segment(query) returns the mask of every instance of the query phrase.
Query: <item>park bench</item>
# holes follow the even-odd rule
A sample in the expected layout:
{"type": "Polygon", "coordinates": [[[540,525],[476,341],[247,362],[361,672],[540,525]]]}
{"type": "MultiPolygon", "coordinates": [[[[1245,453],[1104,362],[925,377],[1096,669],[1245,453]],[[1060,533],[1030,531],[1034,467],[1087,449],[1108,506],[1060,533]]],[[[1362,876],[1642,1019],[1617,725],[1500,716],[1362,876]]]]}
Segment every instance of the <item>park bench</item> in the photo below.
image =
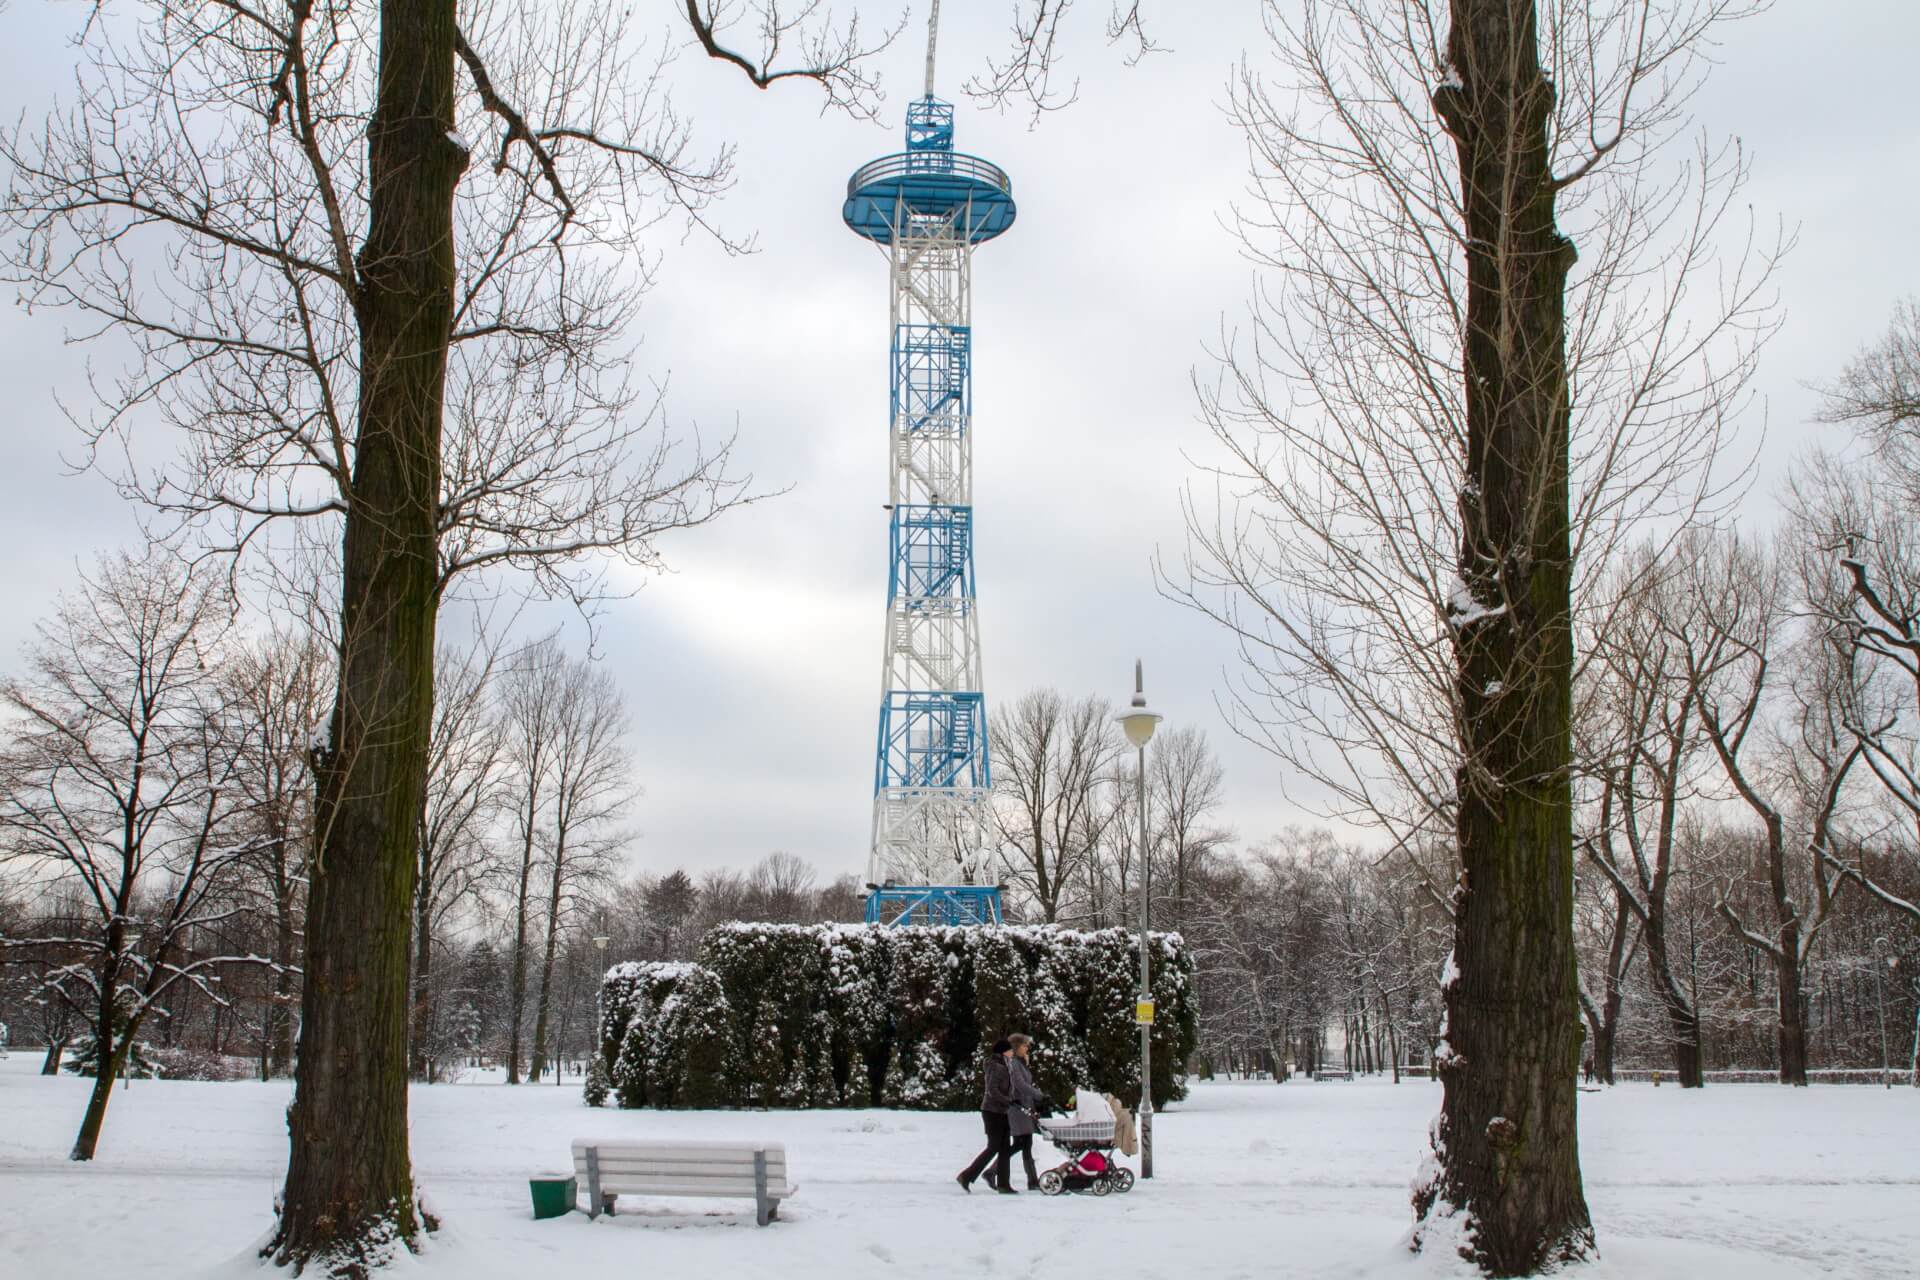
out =
{"type": "Polygon", "coordinates": [[[1314,1072],[1313,1078],[1317,1081],[1334,1080],[1345,1080],[1350,1081],[1353,1073],[1348,1069],[1322,1069],[1314,1072]]]}
{"type": "Polygon", "coordinates": [[[589,1217],[612,1211],[614,1198],[621,1194],[673,1197],[745,1198],[756,1201],[756,1220],[761,1227],[778,1218],[780,1202],[796,1193],[798,1187],[788,1182],[784,1147],[778,1144],[677,1141],[647,1141],[575,1139],[572,1146],[576,1175],[587,1191],[589,1217]]]}

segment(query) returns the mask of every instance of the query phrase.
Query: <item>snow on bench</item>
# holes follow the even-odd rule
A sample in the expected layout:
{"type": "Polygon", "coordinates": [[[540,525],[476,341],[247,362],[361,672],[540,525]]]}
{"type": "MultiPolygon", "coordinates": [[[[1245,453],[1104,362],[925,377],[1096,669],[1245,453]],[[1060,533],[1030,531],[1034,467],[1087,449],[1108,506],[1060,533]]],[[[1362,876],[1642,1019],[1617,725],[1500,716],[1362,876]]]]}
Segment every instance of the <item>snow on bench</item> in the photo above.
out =
{"type": "Polygon", "coordinates": [[[612,1211],[614,1198],[620,1194],[677,1197],[747,1198],[756,1201],[756,1220],[761,1227],[778,1218],[779,1204],[798,1190],[788,1182],[784,1145],[685,1141],[630,1141],[575,1139],[572,1145],[575,1170],[587,1188],[589,1217],[612,1211]]]}
{"type": "Polygon", "coordinates": [[[1345,1080],[1350,1081],[1353,1077],[1350,1069],[1322,1069],[1314,1072],[1312,1077],[1315,1081],[1338,1080],[1345,1080]]]}

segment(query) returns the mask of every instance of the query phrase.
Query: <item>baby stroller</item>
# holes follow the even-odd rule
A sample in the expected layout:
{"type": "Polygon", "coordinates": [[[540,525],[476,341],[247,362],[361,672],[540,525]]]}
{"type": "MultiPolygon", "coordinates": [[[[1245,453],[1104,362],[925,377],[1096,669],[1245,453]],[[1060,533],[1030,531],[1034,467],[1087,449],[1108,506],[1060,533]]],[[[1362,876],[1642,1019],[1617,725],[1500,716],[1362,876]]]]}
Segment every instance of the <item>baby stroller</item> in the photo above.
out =
{"type": "Polygon", "coordinates": [[[1101,1101],[1088,1102],[1083,1091],[1081,1109],[1072,1117],[1036,1120],[1036,1128],[1068,1158],[1059,1165],[1040,1173],[1040,1192],[1051,1197],[1070,1192],[1105,1196],[1114,1192],[1126,1193],[1135,1186],[1135,1174],[1115,1161],[1116,1123],[1101,1101]]]}

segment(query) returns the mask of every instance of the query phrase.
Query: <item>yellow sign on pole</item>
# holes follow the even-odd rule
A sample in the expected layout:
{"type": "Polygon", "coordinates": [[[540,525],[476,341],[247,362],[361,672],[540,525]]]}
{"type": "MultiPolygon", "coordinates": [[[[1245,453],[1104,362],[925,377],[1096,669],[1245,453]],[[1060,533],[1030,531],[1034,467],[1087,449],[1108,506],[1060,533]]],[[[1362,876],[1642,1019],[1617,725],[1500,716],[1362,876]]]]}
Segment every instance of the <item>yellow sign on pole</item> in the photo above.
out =
{"type": "Polygon", "coordinates": [[[1135,1019],[1137,1025],[1150,1025],[1154,1024],[1155,1004],[1153,1000],[1149,999],[1136,1002],[1135,1019]]]}

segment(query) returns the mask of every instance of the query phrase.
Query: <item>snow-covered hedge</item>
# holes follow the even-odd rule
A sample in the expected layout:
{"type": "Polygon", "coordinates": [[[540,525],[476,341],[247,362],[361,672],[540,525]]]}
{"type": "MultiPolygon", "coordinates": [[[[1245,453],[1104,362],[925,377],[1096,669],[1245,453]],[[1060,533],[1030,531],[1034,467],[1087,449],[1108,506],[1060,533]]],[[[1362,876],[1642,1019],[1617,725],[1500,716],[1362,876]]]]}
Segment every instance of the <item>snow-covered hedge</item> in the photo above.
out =
{"type": "MultiPolygon", "coordinates": [[[[703,939],[698,965],[625,963],[607,971],[600,999],[601,1055],[590,1085],[595,1106],[609,1094],[621,1107],[779,1107],[882,1106],[953,1110],[978,1107],[984,1046],[1015,1030],[1033,1036],[1035,1077],[1042,1091],[1062,1101],[1082,1084],[1138,1102],[1138,1033],[1132,1018],[1139,961],[1136,936],[1124,930],[1080,932],[1045,926],[892,929],[861,925],[798,926],[735,924],[718,927],[703,939]]],[[[1197,1014],[1191,996],[1192,965],[1177,933],[1153,935],[1156,1018],[1153,1092],[1156,1107],[1186,1095],[1184,1063],[1196,1045],[1197,1014]]]]}

